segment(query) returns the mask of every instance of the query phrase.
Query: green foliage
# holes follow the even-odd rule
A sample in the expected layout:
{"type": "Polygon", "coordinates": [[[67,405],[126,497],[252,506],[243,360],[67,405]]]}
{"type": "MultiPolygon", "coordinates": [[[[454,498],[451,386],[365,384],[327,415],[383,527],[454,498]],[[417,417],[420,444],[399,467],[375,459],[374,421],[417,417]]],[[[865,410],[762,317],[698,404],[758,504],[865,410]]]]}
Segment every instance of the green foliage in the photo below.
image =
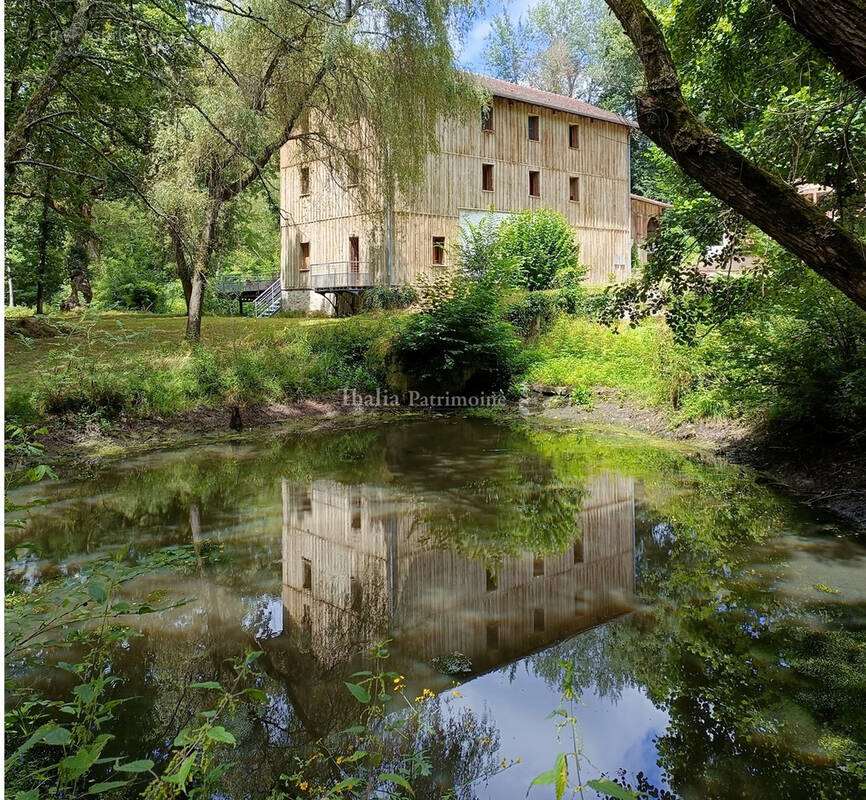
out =
{"type": "Polygon", "coordinates": [[[559,291],[555,290],[517,293],[507,297],[504,313],[505,319],[525,338],[548,331],[554,322],[563,304],[563,300],[559,291]]]}
{"type": "Polygon", "coordinates": [[[418,301],[418,293],[411,285],[394,287],[376,286],[364,292],[362,298],[363,308],[370,311],[393,310],[405,309],[418,301]]]}
{"type": "Polygon", "coordinates": [[[501,290],[492,276],[476,280],[457,276],[446,293],[431,299],[432,307],[410,317],[392,345],[391,356],[401,371],[409,377],[414,388],[447,390],[455,393],[464,389],[481,390],[501,389],[508,386],[523,364],[519,338],[513,326],[503,318],[501,290]]]}
{"type": "Polygon", "coordinates": [[[523,211],[513,216],[499,228],[498,242],[503,259],[514,264],[515,270],[514,281],[532,291],[552,288],[557,282],[561,285],[578,283],[586,271],[578,266],[578,249],[573,231],[567,220],[557,212],[543,209],[536,211],[523,211]]]}

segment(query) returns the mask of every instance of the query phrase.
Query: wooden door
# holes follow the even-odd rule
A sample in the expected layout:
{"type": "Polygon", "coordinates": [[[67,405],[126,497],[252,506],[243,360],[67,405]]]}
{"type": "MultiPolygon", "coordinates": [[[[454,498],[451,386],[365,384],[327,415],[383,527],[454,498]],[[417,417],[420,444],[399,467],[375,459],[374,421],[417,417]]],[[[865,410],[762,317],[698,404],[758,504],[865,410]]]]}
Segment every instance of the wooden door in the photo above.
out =
{"type": "Polygon", "coordinates": [[[359,273],[360,263],[359,238],[356,236],[351,236],[349,239],[349,251],[350,271],[353,273],[359,273]]]}

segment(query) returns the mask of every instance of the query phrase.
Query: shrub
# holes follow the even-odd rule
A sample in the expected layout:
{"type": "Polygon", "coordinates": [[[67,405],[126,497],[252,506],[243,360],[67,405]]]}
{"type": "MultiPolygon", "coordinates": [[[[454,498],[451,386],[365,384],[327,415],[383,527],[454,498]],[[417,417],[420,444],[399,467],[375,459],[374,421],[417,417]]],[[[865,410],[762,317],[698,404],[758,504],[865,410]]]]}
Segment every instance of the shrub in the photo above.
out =
{"type": "Polygon", "coordinates": [[[362,302],[364,310],[394,310],[407,308],[418,300],[418,292],[411,286],[402,286],[394,287],[376,286],[363,293],[362,302]]]}
{"type": "Polygon", "coordinates": [[[524,338],[533,336],[549,330],[561,309],[562,299],[560,292],[555,290],[528,292],[513,295],[508,298],[504,311],[504,316],[524,338]]]}
{"type": "Polygon", "coordinates": [[[531,291],[553,288],[557,276],[566,281],[571,281],[580,274],[578,263],[578,250],[573,229],[562,215],[550,210],[543,209],[536,211],[522,211],[501,226],[497,240],[503,262],[513,262],[515,269],[515,281],[531,291]]]}
{"type": "Polygon", "coordinates": [[[468,388],[479,390],[506,388],[521,367],[521,346],[514,326],[504,319],[502,299],[497,284],[492,280],[473,280],[459,276],[454,280],[451,295],[435,305],[428,311],[412,316],[392,347],[393,360],[409,379],[407,388],[458,391],[468,388]]]}
{"type": "Polygon", "coordinates": [[[102,258],[100,273],[94,282],[94,306],[103,309],[116,309],[161,312],[162,290],[162,283],[155,269],[110,256],[102,258]]]}

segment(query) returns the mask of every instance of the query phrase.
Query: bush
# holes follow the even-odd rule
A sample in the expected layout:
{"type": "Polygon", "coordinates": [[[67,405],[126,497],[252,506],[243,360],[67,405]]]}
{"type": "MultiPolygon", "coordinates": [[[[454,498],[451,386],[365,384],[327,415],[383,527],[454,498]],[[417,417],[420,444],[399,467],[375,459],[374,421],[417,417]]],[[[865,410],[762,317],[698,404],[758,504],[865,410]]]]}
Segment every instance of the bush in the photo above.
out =
{"type": "Polygon", "coordinates": [[[163,283],[148,265],[140,265],[107,255],[102,260],[99,274],[94,283],[94,307],[106,310],[110,309],[148,311],[157,313],[162,312],[163,283]]]}
{"type": "Polygon", "coordinates": [[[560,292],[556,290],[528,292],[513,295],[508,298],[504,311],[505,319],[512,324],[519,333],[525,338],[531,337],[550,329],[562,307],[563,299],[560,292]]]}
{"type": "Polygon", "coordinates": [[[491,279],[474,280],[461,277],[454,279],[449,295],[437,303],[429,310],[411,317],[392,347],[392,357],[395,364],[408,379],[406,387],[391,384],[395,388],[413,388],[454,392],[466,389],[481,390],[501,389],[508,386],[521,367],[521,345],[515,329],[503,316],[503,305],[498,285],[491,279]]]}
{"type": "Polygon", "coordinates": [[[362,298],[362,307],[366,310],[395,310],[407,308],[418,300],[418,292],[411,286],[402,286],[394,287],[376,286],[364,292],[362,298]]]}
{"type": "Polygon", "coordinates": [[[582,277],[585,270],[581,271],[578,264],[578,250],[573,229],[562,215],[550,210],[543,209],[536,211],[524,211],[517,214],[500,227],[498,240],[502,260],[515,264],[515,281],[531,291],[554,288],[556,279],[566,283],[582,277]]]}

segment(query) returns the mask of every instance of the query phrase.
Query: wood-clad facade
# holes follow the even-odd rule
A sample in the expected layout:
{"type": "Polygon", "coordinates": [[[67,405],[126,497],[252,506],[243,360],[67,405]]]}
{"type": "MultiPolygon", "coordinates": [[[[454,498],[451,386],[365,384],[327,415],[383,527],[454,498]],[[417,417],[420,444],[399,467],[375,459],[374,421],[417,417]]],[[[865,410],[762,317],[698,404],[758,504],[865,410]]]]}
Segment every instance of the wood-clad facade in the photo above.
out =
{"type": "Polygon", "coordinates": [[[424,274],[434,273],[453,260],[462,221],[476,220],[486,212],[509,213],[527,209],[550,208],[564,215],[574,227],[581,262],[589,267],[587,282],[599,284],[630,277],[631,217],[629,166],[630,123],[625,119],[577,101],[489,79],[480,79],[493,95],[488,125],[477,119],[468,121],[440,120],[438,127],[439,152],[427,155],[424,181],[414,196],[398,196],[391,207],[362,213],[356,186],[323,163],[306,161],[301,144],[290,142],[281,149],[281,272],[285,308],[322,307],[322,299],[310,294],[311,278],[325,264],[345,265],[349,282],[389,285],[413,284],[424,274]],[[435,255],[443,237],[445,244],[445,259],[435,255]]]}

